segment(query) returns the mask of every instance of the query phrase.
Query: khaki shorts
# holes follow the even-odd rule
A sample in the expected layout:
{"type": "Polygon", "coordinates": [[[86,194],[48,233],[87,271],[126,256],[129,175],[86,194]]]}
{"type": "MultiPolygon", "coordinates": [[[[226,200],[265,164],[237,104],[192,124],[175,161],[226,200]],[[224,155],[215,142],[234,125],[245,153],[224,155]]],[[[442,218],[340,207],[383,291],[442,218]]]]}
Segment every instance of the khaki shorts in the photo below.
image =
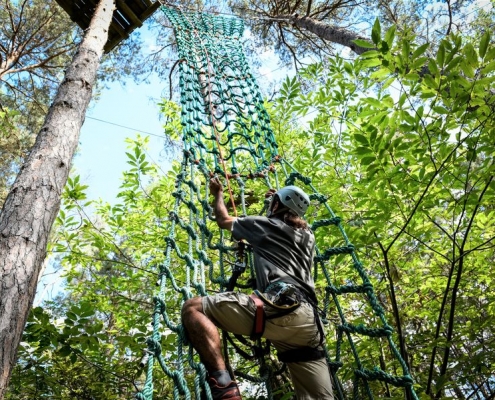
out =
{"type": "MultiPolygon", "coordinates": [[[[266,319],[265,329],[263,337],[270,340],[276,349],[281,352],[305,346],[316,347],[320,341],[320,336],[318,331],[312,306],[304,302],[294,312],[278,318],[266,319]]],[[[238,292],[225,292],[215,295],[202,298],[203,312],[209,318],[220,328],[231,333],[248,336],[252,333],[254,316],[256,307],[253,300],[246,294],[238,292]]],[[[287,363],[296,394],[298,400],[329,400],[333,399],[330,374],[325,358],[318,361],[287,363]]],[[[275,312],[265,305],[265,311],[268,317],[275,312]]]]}

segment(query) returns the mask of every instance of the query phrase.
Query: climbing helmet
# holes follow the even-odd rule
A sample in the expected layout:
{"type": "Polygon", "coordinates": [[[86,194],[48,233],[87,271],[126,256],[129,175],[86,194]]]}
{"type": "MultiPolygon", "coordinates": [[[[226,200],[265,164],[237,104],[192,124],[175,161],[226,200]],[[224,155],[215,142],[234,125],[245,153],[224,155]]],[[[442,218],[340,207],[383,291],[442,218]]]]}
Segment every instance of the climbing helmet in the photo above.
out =
{"type": "MultiPolygon", "coordinates": [[[[274,194],[273,198],[277,196],[282,204],[288,208],[293,211],[300,217],[304,215],[310,203],[309,197],[303,190],[296,186],[290,185],[292,186],[287,186],[280,189],[274,194]]],[[[270,211],[273,201],[273,200],[269,207],[270,211]]]]}

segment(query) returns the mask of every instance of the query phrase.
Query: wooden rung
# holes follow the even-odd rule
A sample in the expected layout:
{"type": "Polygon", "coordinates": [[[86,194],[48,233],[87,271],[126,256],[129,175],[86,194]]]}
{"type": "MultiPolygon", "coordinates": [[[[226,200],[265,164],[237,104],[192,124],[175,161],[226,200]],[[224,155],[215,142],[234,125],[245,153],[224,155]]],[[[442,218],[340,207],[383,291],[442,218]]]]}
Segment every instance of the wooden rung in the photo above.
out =
{"type": "Polygon", "coordinates": [[[143,21],[147,19],[150,16],[160,7],[160,3],[159,1],[155,1],[150,7],[145,10],[143,14],[140,15],[141,20],[143,21]]]}
{"type": "Polygon", "coordinates": [[[136,27],[140,27],[142,26],[142,22],[135,14],[131,9],[124,1],[125,0],[117,0],[117,4],[119,9],[121,9],[124,13],[125,17],[127,17],[133,22],[136,27]]]}
{"type": "Polygon", "coordinates": [[[121,38],[125,38],[128,36],[126,31],[122,26],[120,23],[116,23],[114,20],[110,26],[110,31],[116,31],[121,38]]]}

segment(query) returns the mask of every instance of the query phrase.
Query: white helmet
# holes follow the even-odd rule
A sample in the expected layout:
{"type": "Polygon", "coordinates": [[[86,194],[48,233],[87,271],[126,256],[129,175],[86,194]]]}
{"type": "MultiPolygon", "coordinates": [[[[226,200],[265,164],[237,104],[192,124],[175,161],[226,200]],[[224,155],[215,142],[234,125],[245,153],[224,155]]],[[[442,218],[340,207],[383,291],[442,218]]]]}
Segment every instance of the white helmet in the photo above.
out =
{"type": "MultiPolygon", "coordinates": [[[[281,203],[288,208],[293,211],[300,217],[304,215],[310,203],[309,196],[301,189],[295,186],[286,186],[277,191],[274,195],[278,196],[281,203]]],[[[273,199],[269,206],[268,211],[268,216],[272,215],[271,210],[273,199]]]]}

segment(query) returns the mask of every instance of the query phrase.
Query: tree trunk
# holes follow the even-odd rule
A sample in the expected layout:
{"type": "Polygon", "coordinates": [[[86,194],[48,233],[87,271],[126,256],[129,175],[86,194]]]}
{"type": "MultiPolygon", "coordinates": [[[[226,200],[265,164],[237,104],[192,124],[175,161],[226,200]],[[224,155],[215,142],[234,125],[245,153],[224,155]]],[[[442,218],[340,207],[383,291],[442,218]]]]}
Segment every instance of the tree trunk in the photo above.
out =
{"type": "Polygon", "coordinates": [[[320,38],[349,48],[358,55],[370,50],[369,48],[364,48],[352,42],[357,39],[364,40],[371,43],[368,39],[353,32],[340,27],[329,25],[317,20],[304,16],[292,15],[289,19],[291,23],[300,28],[303,28],[314,34],[320,38]]]}
{"type": "Polygon", "coordinates": [[[59,209],[61,193],[67,180],[73,156],[78,144],[80,129],[83,123],[86,110],[92,95],[92,90],[103,49],[108,37],[108,31],[115,6],[115,0],[100,0],[90,25],[79,48],[68,69],[28,158],[22,167],[0,213],[0,393],[0,399],[4,398],[12,369],[16,361],[16,355],[28,314],[35,294],[39,273],[46,255],[46,246],[51,228],[59,209]]]}

